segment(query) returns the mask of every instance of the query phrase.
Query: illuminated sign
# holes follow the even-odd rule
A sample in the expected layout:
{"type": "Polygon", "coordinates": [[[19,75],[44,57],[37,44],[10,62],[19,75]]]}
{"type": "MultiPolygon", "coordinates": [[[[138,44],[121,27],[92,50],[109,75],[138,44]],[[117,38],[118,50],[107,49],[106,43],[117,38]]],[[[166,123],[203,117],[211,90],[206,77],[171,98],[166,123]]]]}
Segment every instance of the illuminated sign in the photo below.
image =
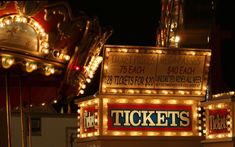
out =
{"type": "Polygon", "coordinates": [[[95,106],[92,106],[84,108],[83,113],[83,119],[84,133],[96,131],[97,130],[96,127],[97,124],[95,122],[95,113],[97,113],[97,109],[95,109],[95,106]]]}
{"type": "Polygon", "coordinates": [[[229,132],[228,130],[229,126],[227,124],[228,119],[230,115],[230,114],[227,109],[217,109],[215,110],[209,110],[209,134],[223,133],[227,133],[229,132]]]}
{"type": "Polygon", "coordinates": [[[161,131],[174,131],[178,130],[185,131],[191,131],[192,129],[192,106],[180,105],[159,105],[145,104],[141,105],[133,104],[125,104],[127,105],[119,104],[108,104],[108,130],[131,130],[136,131],[147,130],[152,131],[150,130],[161,131]]]}
{"type": "MultiPolygon", "coordinates": [[[[114,91],[120,89],[145,90],[183,90],[206,91],[202,88],[206,86],[207,79],[207,74],[210,61],[210,52],[205,50],[181,49],[174,49],[150,48],[130,47],[106,46],[105,50],[103,66],[101,90],[105,93],[109,93],[114,91]]],[[[138,91],[137,94],[141,94],[138,91]]]]}

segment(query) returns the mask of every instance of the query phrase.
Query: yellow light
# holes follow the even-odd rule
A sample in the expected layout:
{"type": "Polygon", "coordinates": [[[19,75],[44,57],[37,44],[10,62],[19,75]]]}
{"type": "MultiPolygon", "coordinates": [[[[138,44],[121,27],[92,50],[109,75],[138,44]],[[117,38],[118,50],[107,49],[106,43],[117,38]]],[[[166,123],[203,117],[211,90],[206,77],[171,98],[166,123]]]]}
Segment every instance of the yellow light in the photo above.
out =
{"type": "Polygon", "coordinates": [[[180,37],[179,36],[175,36],[175,41],[177,44],[180,40],[180,37]]]}
{"type": "Polygon", "coordinates": [[[2,64],[3,68],[7,68],[6,69],[11,67],[14,63],[15,60],[13,60],[15,59],[9,56],[8,57],[4,56],[2,58],[2,64]]]}
{"type": "Polygon", "coordinates": [[[145,93],[150,94],[151,94],[151,90],[145,90],[145,93]]]}
{"type": "Polygon", "coordinates": [[[115,131],[112,133],[114,136],[118,136],[121,135],[121,132],[117,131],[115,131]]]}
{"type": "Polygon", "coordinates": [[[168,91],[164,90],[162,90],[161,93],[164,94],[168,94],[168,91]]]}
{"type": "Polygon", "coordinates": [[[88,133],[87,136],[89,137],[94,136],[93,133],[88,133]]]}
{"type": "Polygon", "coordinates": [[[94,99],[94,103],[98,103],[98,99],[94,99]]]}
{"type": "Polygon", "coordinates": [[[70,56],[68,55],[64,55],[64,58],[67,62],[70,58],[70,56]]]}
{"type": "Polygon", "coordinates": [[[130,135],[133,136],[137,136],[142,134],[142,132],[130,132],[130,135]]]}
{"type": "Polygon", "coordinates": [[[162,50],[158,50],[156,51],[158,54],[162,54],[162,50]]]}
{"type": "Polygon", "coordinates": [[[52,74],[54,74],[55,70],[54,67],[50,66],[46,66],[45,69],[45,75],[48,76],[52,74]]]}
{"type": "Polygon", "coordinates": [[[133,94],[134,92],[134,90],[133,89],[129,89],[128,91],[127,89],[127,93],[133,94]]]}
{"type": "Polygon", "coordinates": [[[92,104],[91,101],[88,101],[88,105],[91,105],[92,104]]]}
{"type": "Polygon", "coordinates": [[[80,94],[84,94],[84,90],[80,90],[79,92],[80,94]]]}
{"type": "Polygon", "coordinates": [[[175,133],[173,132],[164,132],[164,135],[167,136],[174,136],[175,133]]]}
{"type": "Polygon", "coordinates": [[[124,91],[122,89],[118,89],[118,93],[122,93],[124,91]]]}
{"type": "Polygon", "coordinates": [[[203,93],[200,91],[196,91],[195,94],[200,95],[203,93]]]}
{"type": "Polygon", "coordinates": [[[91,79],[87,78],[86,80],[89,84],[91,81],[91,79]]]}
{"type": "Polygon", "coordinates": [[[155,132],[147,132],[147,135],[150,136],[155,136],[155,132]]]}
{"type": "Polygon", "coordinates": [[[212,109],[213,108],[211,104],[210,106],[209,104],[208,109],[212,109]]]}
{"type": "Polygon", "coordinates": [[[177,104],[177,100],[168,100],[168,103],[171,104],[177,104]]]}
{"type": "Polygon", "coordinates": [[[201,111],[201,107],[198,107],[198,111],[201,111]]]}
{"type": "Polygon", "coordinates": [[[199,132],[199,136],[202,136],[202,134],[203,133],[199,132]]]}
{"type": "Polygon", "coordinates": [[[37,64],[32,62],[27,62],[26,65],[26,70],[27,72],[31,72],[37,69],[37,64]]]}
{"type": "Polygon", "coordinates": [[[83,83],[82,88],[85,89],[86,87],[85,83],[84,85],[83,83]]]}
{"type": "Polygon", "coordinates": [[[185,103],[189,105],[193,104],[193,101],[191,100],[185,100],[185,103]]]}
{"type": "Polygon", "coordinates": [[[100,134],[98,132],[94,132],[94,135],[97,136],[100,134]]]}
{"type": "Polygon", "coordinates": [[[184,95],[186,93],[183,91],[178,91],[179,94],[184,95]]]}
{"type": "Polygon", "coordinates": [[[134,100],[136,103],[144,103],[144,100],[142,99],[138,99],[134,100]]]}
{"type": "Polygon", "coordinates": [[[80,128],[79,129],[78,127],[77,132],[80,132],[80,128]]]}
{"type": "Polygon", "coordinates": [[[42,42],[41,46],[42,44],[42,47],[47,48],[49,47],[49,44],[46,42],[42,42]]]}
{"type": "Polygon", "coordinates": [[[104,103],[108,103],[109,101],[109,99],[107,98],[105,98],[103,99],[104,103]]]}
{"type": "Polygon", "coordinates": [[[127,99],[118,99],[118,101],[117,99],[118,103],[127,103],[127,99]]]}
{"type": "Polygon", "coordinates": [[[156,104],[160,104],[161,102],[162,101],[158,99],[154,99],[153,101],[152,99],[152,103],[156,104]]]}
{"type": "Polygon", "coordinates": [[[117,90],[115,89],[111,89],[112,94],[113,93],[117,93],[117,90]]]}
{"type": "Polygon", "coordinates": [[[188,132],[181,132],[180,135],[183,136],[188,136],[188,132]]]}
{"type": "Polygon", "coordinates": [[[49,53],[49,49],[45,48],[43,48],[42,51],[44,54],[48,54],[49,53]]]}
{"type": "Polygon", "coordinates": [[[214,137],[212,135],[208,135],[208,138],[211,139],[214,137]]]}
{"type": "Polygon", "coordinates": [[[217,106],[218,108],[222,108],[223,106],[223,104],[218,104],[217,106]]]}
{"type": "Polygon", "coordinates": [[[8,25],[12,23],[11,17],[7,17],[9,18],[5,18],[3,21],[4,23],[8,25]]]}
{"type": "Polygon", "coordinates": [[[4,23],[0,22],[0,28],[4,27],[4,23]]]}

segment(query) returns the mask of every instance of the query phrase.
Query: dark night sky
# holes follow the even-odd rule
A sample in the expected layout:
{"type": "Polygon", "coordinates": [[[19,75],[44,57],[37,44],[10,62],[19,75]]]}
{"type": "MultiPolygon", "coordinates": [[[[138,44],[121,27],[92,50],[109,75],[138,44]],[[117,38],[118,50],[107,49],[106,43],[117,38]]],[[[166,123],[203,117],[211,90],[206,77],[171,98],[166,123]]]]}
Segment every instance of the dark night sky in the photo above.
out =
{"type": "Polygon", "coordinates": [[[160,1],[156,1],[154,2],[148,1],[148,3],[144,3],[144,1],[138,1],[116,0],[79,0],[71,2],[76,4],[72,6],[72,7],[76,7],[76,5],[78,10],[84,11],[87,15],[92,17],[95,16],[99,19],[101,26],[106,27],[112,27],[113,33],[106,43],[107,44],[135,45],[155,46],[155,41],[156,29],[158,25],[158,22],[160,18],[160,1]]]}
{"type": "MultiPolygon", "coordinates": [[[[72,4],[71,7],[75,13],[82,11],[89,16],[92,17],[96,16],[99,20],[102,27],[110,27],[113,29],[113,33],[106,43],[106,44],[123,45],[132,45],[151,46],[155,46],[156,41],[155,38],[156,34],[156,30],[159,24],[161,9],[160,4],[160,0],[154,1],[138,1],[116,0],[77,0],[68,2],[72,4]]],[[[235,65],[233,52],[235,39],[234,38],[234,20],[233,12],[235,8],[232,0],[215,0],[216,4],[216,11],[215,15],[216,19],[216,24],[220,29],[222,31],[229,32],[231,36],[220,40],[221,44],[220,49],[221,47],[222,78],[231,90],[235,90],[235,71],[232,71],[231,65],[235,65]]],[[[99,70],[95,78],[93,81],[99,81],[99,70]]],[[[93,93],[99,90],[95,87],[93,87],[91,92],[87,94],[93,93]]],[[[93,85],[97,85],[97,83],[93,83],[93,85]]],[[[214,77],[215,80],[218,77],[214,77]]]]}

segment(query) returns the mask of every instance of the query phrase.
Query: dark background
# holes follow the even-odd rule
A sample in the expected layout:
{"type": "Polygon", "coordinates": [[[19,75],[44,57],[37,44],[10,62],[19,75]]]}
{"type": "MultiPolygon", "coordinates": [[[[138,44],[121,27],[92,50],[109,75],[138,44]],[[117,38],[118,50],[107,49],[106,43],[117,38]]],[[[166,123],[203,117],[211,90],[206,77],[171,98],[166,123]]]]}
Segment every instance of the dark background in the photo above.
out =
{"type": "Polygon", "coordinates": [[[79,0],[75,1],[68,1],[71,5],[72,9],[76,14],[80,11],[82,11],[91,17],[98,17],[98,18],[102,27],[110,27],[113,29],[113,33],[106,43],[107,44],[136,45],[140,45],[155,46],[155,40],[156,30],[158,26],[158,22],[160,19],[160,13],[161,9],[160,5],[160,1],[158,0],[154,2],[150,1],[145,2],[145,1],[112,0],[111,0],[79,0]]]}

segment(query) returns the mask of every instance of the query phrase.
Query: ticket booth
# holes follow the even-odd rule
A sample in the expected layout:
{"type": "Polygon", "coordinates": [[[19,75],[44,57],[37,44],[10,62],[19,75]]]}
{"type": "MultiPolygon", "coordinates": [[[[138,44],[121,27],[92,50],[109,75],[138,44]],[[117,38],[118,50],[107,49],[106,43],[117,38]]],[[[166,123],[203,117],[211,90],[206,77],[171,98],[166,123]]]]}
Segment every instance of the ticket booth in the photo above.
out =
{"type": "Polygon", "coordinates": [[[234,119],[233,121],[234,115],[234,109],[235,104],[233,99],[235,98],[234,92],[232,91],[233,92],[224,93],[213,95],[211,100],[202,103],[203,108],[204,106],[205,112],[205,117],[206,115],[205,122],[206,120],[205,126],[205,130],[206,138],[202,142],[204,146],[205,147],[222,147],[220,146],[227,147],[234,147],[235,143],[234,139],[234,128],[233,130],[234,123],[234,119]]]}
{"type": "Polygon", "coordinates": [[[198,147],[202,146],[201,142],[204,138],[203,135],[203,118],[201,106],[201,102],[205,97],[210,59],[210,50],[188,49],[174,49],[150,47],[120,46],[106,45],[104,49],[104,56],[99,91],[94,95],[82,98],[77,101],[78,107],[78,122],[80,127],[78,130],[78,144],[82,147],[106,147],[110,146],[114,147],[127,146],[143,147],[148,146],[161,146],[198,147]]]}

